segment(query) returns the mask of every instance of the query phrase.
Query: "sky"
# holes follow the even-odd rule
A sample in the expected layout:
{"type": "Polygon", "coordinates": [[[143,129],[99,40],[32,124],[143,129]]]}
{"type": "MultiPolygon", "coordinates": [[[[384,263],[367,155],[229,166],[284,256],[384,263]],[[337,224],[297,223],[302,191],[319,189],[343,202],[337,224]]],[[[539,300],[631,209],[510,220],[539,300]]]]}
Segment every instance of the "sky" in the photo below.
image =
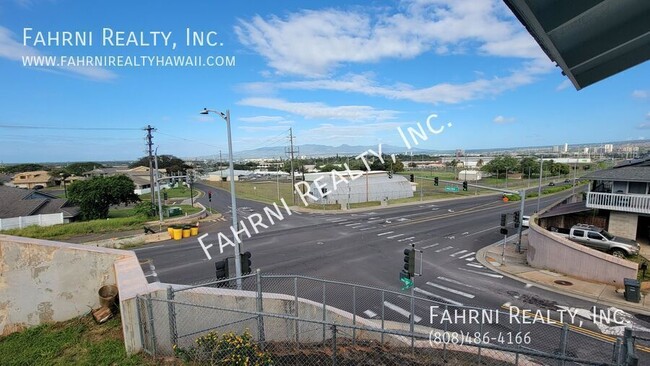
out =
{"type": "Polygon", "coordinates": [[[203,108],[230,113],[234,151],[243,151],[260,147],[288,145],[289,128],[293,129],[296,144],[405,146],[397,129],[424,125],[433,113],[432,127],[445,126],[444,130],[416,147],[435,150],[500,148],[607,142],[650,138],[650,62],[639,65],[577,92],[500,0],[320,1],[162,1],[4,0],[0,1],[0,163],[71,161],[136,160],[146,153],[144,126],[156,127],[153,143],[159,154],[171,154],[187,158],[228,153],[226,122],[217,114],[199,115],[203,108]],[[113,65],[80,64],[87,58],[113,57],[113,65]],[[26,64],[50,55],[59,65],[37,67],[26,64]],[[187,42],[187,32],[203,36],[203,44],[187,42]],[[159,65],[155,62],[182,62],[182,66],[159,65]],[[199,57],[207,65],[188,65],[199,57]],[[67,44],[64,31],[74,36],[67,44]]]}

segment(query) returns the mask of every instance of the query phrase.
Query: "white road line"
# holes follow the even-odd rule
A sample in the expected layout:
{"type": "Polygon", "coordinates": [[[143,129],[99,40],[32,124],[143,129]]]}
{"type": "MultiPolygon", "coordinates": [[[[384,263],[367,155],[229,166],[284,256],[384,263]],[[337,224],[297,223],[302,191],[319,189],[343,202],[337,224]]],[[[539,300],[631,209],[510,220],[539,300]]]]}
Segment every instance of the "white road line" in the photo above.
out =
{"type": "Polygon", "coordinates": [[[372,226],[374,227],[366,227],[358,229],[361,231],[369,230],[377,227],[372,226]]]}
{"type": "Polygon", "coordinates": [[[445,277],[439,276],[438,279],[448,282],[463,286],[471,288],[476,288],[476,287],[466,284],[456,280],[447,278],[445,277]]]}
{"type": "Polygon", "coordinates": [[[475,260],[475,256],[474,258],[473,256],[465,259],[466,261],[470,261],[470,262],[475,260]]]}
{"type": "Polygon", "coordinates": [[[483,266],[477,263],[468,263],[465,265],[477,268],[484,268],[483,266]]]}
{"type": "Polygon", "coordinates": [[[370,310],[366,310],[365,312],[364,310],[364,314],[369,318],[373,318],[378,315],[377,314],[370,310]]]}
{"type": "Polygon", "coordinates": [[[391,234],[395,232],[393,231],[390,231],[386,232],[377,234],[377,236],[381,236],[391,234]]]}
{"type": "Polygon", "coordinates": [[[474,252],[469,252],[471,253],[464,254],[464,255],[459,257],[460,259],[464,259],[468,257],[472,256],[476,253],[474,252]]]}
{"type": "Polygon", "coordinates": [[[448,250],[453,248],[453,246],[447,246],[447,247],[436,250],[435,252],[438,253],[448,250]]]}
{"type": "Polygon", "coordinates": [[[482,233],[488,231],[493,230],[497,228],[500,228],[500,226],[496,226],[492,227],[479,231],[469,234],[466,236],[471,236],[482,233]]]}
{"type": "Polygon", "coordinates": [[[476,274],[482,275],[495,278],[503,278],[503,276],[501,275],[490,273],[483,272],[469,269],[462,268],[458,268],[458,269],[476,274]]]}
{"type": "Polygon", "coordinates": [[[346,220],[344,221],[336,222],[337,224],[342,225],[346,224],[351,223],[350,220],[346,220]]]}
{"type": "Polygon", "coordinates": [[[165,245],[154,245],[156,246],[151,246],[145,247],[134,249],[132,250],[137,251],[150,249],[162,247],[165,245]]]}
{"type": "Polygon", "coordinates": [[[469,233],[467,230],[466,232],[464,232],[460,235],[468,235],[469,233]]]}
{"type": "MultiPolygon", "coordinates": [[[[384,301],[384,306],[404,316],[405,317],[410,319],[411,312],[410,314],[410,312],[403,309],[398,306],[391,303],[387,301],[384,301]]],[[[415,314],[413,318],[416,323],[419,323],[422,319],[422,318],[416,315],[415,314]]]]}
{"type": "Polygon", "coordinates": [[[408,238],[399,239],[398,242],[409,241],[407,240],[412,240],[416,237],[406,237],[408,238]]]}
{"type": "Polygon", "coordinates": [[[368,220],[367,223],[372,223],[370,224],[375,223],[382,222],[385,220],[381,219],[378,219],[380,220],[368,220]]]}
{"type": "Polygon", "coordinates": [[[434,247],[439,245],[439,243],[433,243],[435,244],[428,245],[421,248],[422,249],[426,249],[434,247]]]}
{"type": "Polygon", "coordinates": [[[403,234],[398,234],[387,237],[387,239],[391,239],[395,238],[406,235],[402,233],[403,234]]]}
{"type": "Polygon", "coordinates": [[[449,303],[453,305],[462,306],[463,306],[463,304],[459,302],[443,297],[421,289],[415,286],[414,291],[422,294],[424,294],[423,295],[439,299],[449,303]]]}
{"type": "Polygon", "coordinates": [[[467,250],[462,250],[460,251],[459,251],[450,255],[452,257],[456,257],[456,255],[461,254],[467,252],[467,250]]]}
{"type": "Polygon", "coordinates": [[[426,282],[427,285],[456,294],[467,298],[471,299],[475,297],[475,295],[474,295],[450,288],[430,282],[426,282]]]}
{"type": "Polygon", "coordinates": [[[358,229],[362,227],[364,227],[364,225],[362,224],[358,224],[356,225],[349,226],[351,227],[349,228],[358,229]]]}
{"type": "Polygon", "coordinates": [[[354,222],[354,223],[345,224],[345,226],[349,226],[358,225],[360,224],[358,222],[354,222]]]}

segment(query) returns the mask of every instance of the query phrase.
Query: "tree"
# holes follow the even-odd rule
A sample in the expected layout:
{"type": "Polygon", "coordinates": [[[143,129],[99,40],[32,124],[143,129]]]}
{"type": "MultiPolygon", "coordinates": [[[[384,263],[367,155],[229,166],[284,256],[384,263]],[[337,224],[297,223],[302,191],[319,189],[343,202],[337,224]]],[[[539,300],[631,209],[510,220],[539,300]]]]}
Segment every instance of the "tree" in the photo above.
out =
{"type": "Polygon", "coordinates": [[[530,172],[531,175],[535,173],[539,174],[539,161],[536,159],[532,157],[526,157],[521,159],[520,164],[520,171],[525,175],[526,175],[530,172]]]}
{"type": "Polygon", "coordinates": [[[519,171],[520,167],[520,162],[512,156],[498,156],[483,166],[480,170],[486,171],[492,173],[496,173],[498,178],[502,173],[519,171]]]}
{"type": "Polygon", "coordinates": [[[333,170],[340,171],[344,171],[345,169],[344,167],[336,165],[329,163],[319,168],[320,171],[323,172],[330,172],[333,170]]]}
{"type": "MultiPolygon", "coordinates": [[[[169,172],[180,172],[184,174],[186,173],[186,170],[191,168],[191,166],[187,165],[183,160],[172,155],[158,155],[158,169],[165,169],[169,172]]],[[[129,165],[129,168],[134,168],[140,166],[149,166],[149,160],[148,156],[146,156],[141,158],[137,161],[129,165]]],[[[155,162],[154,165],[155,168],[155,162]]]]}
{"type": "Polygon", "coordinates": [[[71,203],[79,206],[82,217],[86,220],[101,219],[107,218],[110,206],[113,205],[135,203],[140,201],[139,197],[134,193],[135,186],[132,180],[128,177],[124,175],[118,175],[107,177],[95,177],[89,180],[81,181],[77,181],[71,184],[68,189],[68,198],[71,203]]]}
{"type": "MultiPolygon", "coordinates": [[[[397,159],[395,163],[392,163],[392,170],[395,172],[399,172],[404,171],[404,165],[402,161],[398,160],[397,159]]],[[[391,165],[389,162],[386,162],[386,164],[391,165]]]]}
{"type": "Polygon", "coordinates": [[[14,174],[24,172],[38,171],[42,170],[46,170],[46,167],[40,164],[27,163],[25,164],[19,164],[3,167],[0,171],[7,174],[14,174]]]}

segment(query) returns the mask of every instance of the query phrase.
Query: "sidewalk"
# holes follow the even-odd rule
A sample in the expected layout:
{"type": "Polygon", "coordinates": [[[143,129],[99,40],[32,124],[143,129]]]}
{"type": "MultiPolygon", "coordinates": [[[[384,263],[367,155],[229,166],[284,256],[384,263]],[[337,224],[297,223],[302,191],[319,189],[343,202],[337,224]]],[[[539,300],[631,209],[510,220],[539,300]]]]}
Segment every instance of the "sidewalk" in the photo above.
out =
{"type": "Polygon", "coordinates": [[[476,259],[487,268],[503,275],[527,284],[533,284],[539,288],[592,302],[604,306],[612,306],[623,310],[650,315],[650,296],[642,296],[640,303],[629,302],[624,299],[624,291],[612,285],[590,282],[547,270],[533,268],[527,264],[526,255],[526,249],[528,245],[527,235],[523,234],[522,239],[522,253],[517,253],[516,237],[509,238],[504,252],[503,247],[503,241],[485,247],[477,252],[476,259]]]}

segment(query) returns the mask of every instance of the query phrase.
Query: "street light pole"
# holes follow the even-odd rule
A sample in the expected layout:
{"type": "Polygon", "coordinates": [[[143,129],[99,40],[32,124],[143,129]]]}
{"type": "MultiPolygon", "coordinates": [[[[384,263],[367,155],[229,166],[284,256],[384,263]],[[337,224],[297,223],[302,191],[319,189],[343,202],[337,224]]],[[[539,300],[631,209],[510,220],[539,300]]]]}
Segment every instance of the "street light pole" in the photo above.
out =
{"type": "Polygon", "coordinates": [[[542,185],[543,165],[543,155],[541,155],[540,158],[540,165],[539,184],[538,188],[537,207],[536,212],[539,212],[540,208],[541,191],[542,185]]]}
{"type": "MultiPolygon", "coordinates": [[[[224,115],[224,113],[204,108],[201,114],[207,114],[210,112],[216,113],[222,117],[226,122],[228,139],[229,167],[231,202],[232,227],[236,232],[238,229],[236,195],[235,192],[235,182],[234,169],[233,156],[230,113],[229,108],[224,115]]],[[[242,289],[242,284],[241,277],[242,273],[241,268],[241,258],[240,251],[239,236],[235,234],[235,274],[237,278],[237,289],[242,289]]]]}

